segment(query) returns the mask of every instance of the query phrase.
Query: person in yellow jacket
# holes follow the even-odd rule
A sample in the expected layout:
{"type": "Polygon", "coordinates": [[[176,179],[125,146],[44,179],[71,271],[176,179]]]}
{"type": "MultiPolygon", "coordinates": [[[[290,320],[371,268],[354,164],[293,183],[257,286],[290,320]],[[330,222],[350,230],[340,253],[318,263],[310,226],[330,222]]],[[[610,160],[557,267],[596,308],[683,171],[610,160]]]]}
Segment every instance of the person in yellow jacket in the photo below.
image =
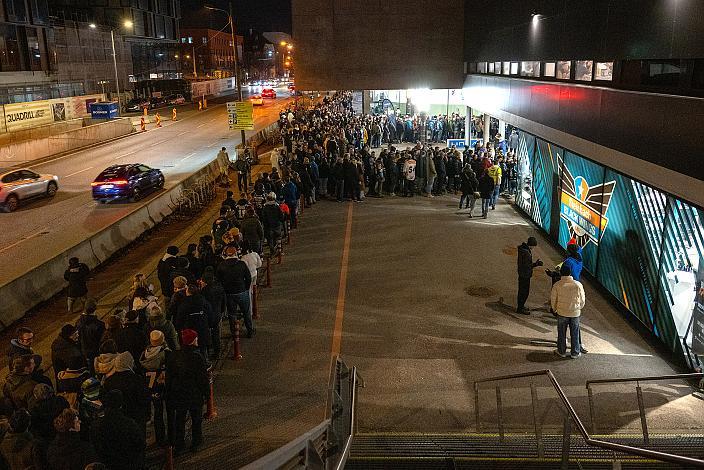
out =
{"type": "Polygon", "coordinates": [[[491,201],[491,207],[494,211],[500,192],[500,188],[502,176],[502,171],[501,167],[497,160],[487,171],[490,176],[494,182],[494,187],[492,196],[491,201]]]}

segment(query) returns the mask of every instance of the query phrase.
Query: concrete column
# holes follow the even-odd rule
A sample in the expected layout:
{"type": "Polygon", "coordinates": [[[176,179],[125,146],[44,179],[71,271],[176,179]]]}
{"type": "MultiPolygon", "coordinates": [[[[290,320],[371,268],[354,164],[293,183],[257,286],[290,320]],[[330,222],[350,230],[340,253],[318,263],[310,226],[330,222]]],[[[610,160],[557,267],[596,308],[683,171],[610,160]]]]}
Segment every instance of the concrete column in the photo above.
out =
{"type": "Polygon", "coordinates": [[[484,115],[484,143],[487,144],[491,138],[490,133],[490,128],[491,118],[489,114],[485,112],[484,115]]]}
{"type": "Polygon", "coordinates": [[[468,149],[471,143],[471,126],[472,108],[467,106],[466,108],[465,127],[465,145],[468,149]]]}
{"type": "Polygon", "coordinates": [[[365,114],[370,113],[371,98],[372,94],[372,90],[363,90],[362,95],[362,114],[365,114]]]}
{"type": "Polygon", "coordinates": [[[502,120],[499,120],[499,128],[498,132],[501,134],[504,139],[506,139],[506,122],[502,120]]]}

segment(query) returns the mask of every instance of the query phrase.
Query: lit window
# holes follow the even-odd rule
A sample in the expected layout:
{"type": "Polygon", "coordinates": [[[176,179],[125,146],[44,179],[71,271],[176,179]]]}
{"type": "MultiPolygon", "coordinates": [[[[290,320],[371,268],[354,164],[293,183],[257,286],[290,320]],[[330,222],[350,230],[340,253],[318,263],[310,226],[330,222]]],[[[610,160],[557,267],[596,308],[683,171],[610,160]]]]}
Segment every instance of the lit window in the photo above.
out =
{"type": "Polygon", "coordinates": [[[494,62],[490,62],[488,65],[488,73],[494,73],[495,67],[495,66],[494,62]]]}
{"type": "Polygon", "coordinates": [[[536,61],[522,61],[521,66],[520,75],[526,77],[540,77],[540,62],[536,61]]]}
{"type": "Polygon", "coordinates": [[[207,37],[202,37],[202,42],[203,44],[207,44],[208,40],[207,41],[207,37]]]}
{"type": "Polygon", "coordinates": [[[544,68],[543,75],[546,77],[555,77],[556,73],[556,66],[555,62],[545,62],[544,64],[544,68]]]}
{"type": "Polygon", "coordinates": [[[556,78],[561,79],[571,79],[571,61],[558,61],[557,63],[556,78]]]}
{"type": "Polygon", "coordinates": [[[503,62],[503,74],[505,75],[509,75],[510,73],[510,62],[506,61],[507,62],[503,62]]]}
{"type": "Polygon", "coordinates": [[[477,65],[477,69],[479,73],[487,73],[487,62],[479,62],[477,65]]]}
{"type": "Polygon", "coordinates": [[[502,63],[500,62],[495,62],[495,73],[497,74],[501,74],[501,67],[502,63]]]}
{"type": "Polygon", "coordinates": [[[592,81],[593,61],[585,60],[580,61],[575,61],[575,80],[584,81],[592,81]]]}
{"type": "Polygon", "coordinates": [[[597,62],[594,77],[595,80],[611,81],[613,78],[613,62],[597,62]]]}
{"type": "Polygon", "coordinates": [[[193,43],[193,39],[192,37],[188,37],[188,43],[191,44],[193,43]]]}
{"type": "Polygon", "coordinates": [[[512,75],[514,75],[518,74],[518,62],[511,62],[510,73],[512,75]]]}

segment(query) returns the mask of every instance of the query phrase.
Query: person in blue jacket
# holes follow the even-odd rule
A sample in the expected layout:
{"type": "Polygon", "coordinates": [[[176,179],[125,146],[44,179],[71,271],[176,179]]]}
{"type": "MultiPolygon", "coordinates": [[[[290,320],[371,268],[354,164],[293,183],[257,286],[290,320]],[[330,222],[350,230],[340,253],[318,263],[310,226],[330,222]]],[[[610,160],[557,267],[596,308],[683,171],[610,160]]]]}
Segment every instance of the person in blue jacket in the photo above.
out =
{"type": "Polygon", "coordinates": [[[284,183],[280,191],[284,199],[290,210],[291,227],[296,229],[297,223],[297,208],[299,196],[298,190],[294,182],[292,182],[290,178],[285,178],[284,183]]]}

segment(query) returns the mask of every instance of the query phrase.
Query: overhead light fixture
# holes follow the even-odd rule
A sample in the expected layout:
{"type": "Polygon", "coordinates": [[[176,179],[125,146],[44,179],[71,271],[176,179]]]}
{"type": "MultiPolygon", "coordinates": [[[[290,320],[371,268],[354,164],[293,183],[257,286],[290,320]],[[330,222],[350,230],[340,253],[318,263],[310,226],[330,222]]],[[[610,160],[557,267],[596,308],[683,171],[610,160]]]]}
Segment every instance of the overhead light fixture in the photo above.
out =
{"type": "Polygon", "coordinates": [[[96,29],[96,27],[97,27],[95,23],[90,23],[89,26],[91,29],[96,29]]]}

